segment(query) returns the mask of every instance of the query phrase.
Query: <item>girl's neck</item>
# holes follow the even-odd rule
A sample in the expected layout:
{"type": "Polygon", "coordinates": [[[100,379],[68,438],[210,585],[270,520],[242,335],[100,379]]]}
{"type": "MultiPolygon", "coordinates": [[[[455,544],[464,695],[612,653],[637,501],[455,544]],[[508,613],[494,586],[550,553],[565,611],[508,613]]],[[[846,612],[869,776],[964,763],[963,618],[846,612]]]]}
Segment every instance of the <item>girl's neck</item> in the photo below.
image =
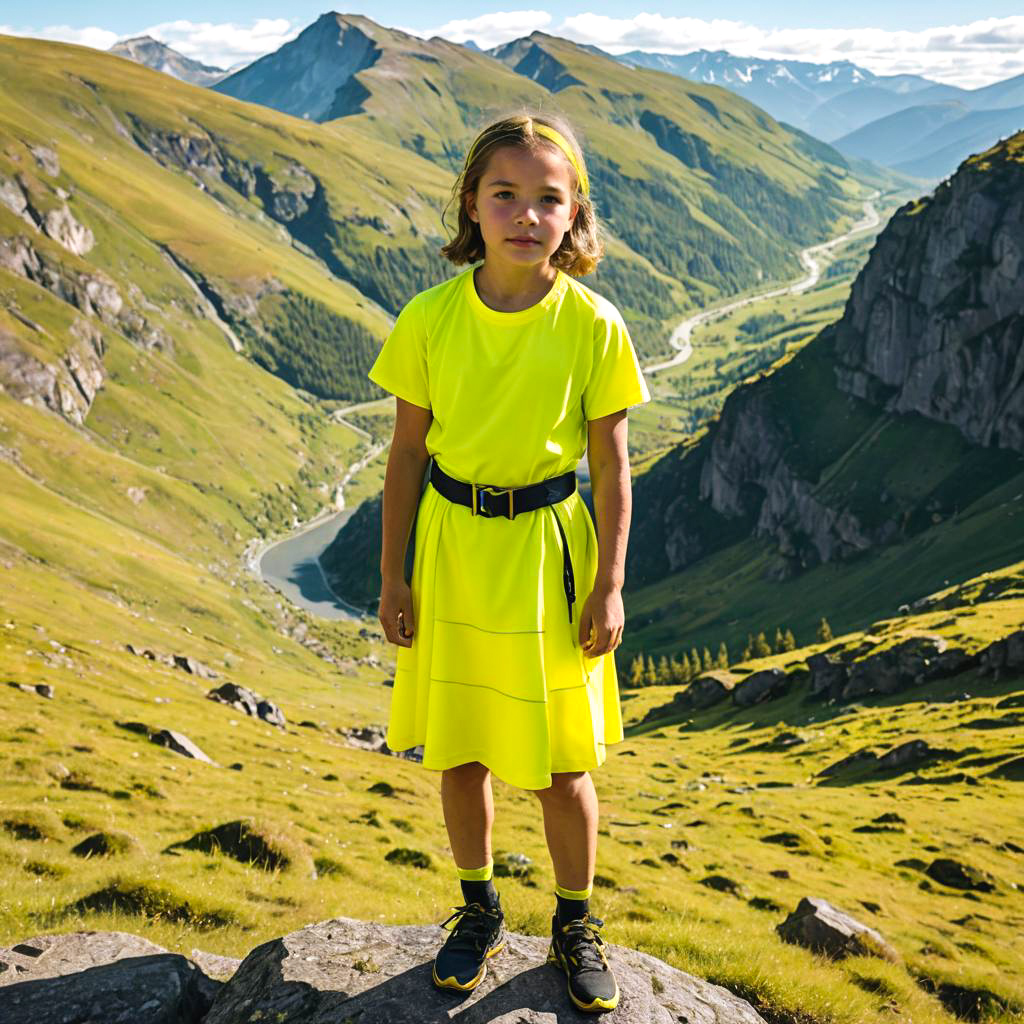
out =
{"type": "Polygon", "coordinates": [[[501,312],[517,312],[531,307],[543,299],[557,280],[558,269],[549,262],[533,267],[512,268],[498,267],[485,259],[484,263],[473,271],[477,295],[488,307],[501,312]]]}

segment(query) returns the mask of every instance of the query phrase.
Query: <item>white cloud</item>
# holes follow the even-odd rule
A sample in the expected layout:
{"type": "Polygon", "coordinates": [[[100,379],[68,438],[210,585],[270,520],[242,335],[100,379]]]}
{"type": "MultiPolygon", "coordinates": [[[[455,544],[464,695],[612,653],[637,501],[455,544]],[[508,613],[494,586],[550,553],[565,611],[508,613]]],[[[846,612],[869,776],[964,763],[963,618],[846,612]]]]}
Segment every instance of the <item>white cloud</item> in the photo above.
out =
{"type": "Polygon", "coordinates": [[[770,29],[737,20],[674,17],[646,11],[624,19],[586,12],[566,18],[558,25],[542,10],[501,11],[424,30],[409,30],[422,37],[439,35],[459,43],[471,38],[486,49],[540,29],[581,43],[594,44],[614,54],[634,49],[671,53],[687,53],[698,49],[725,50],[740,56],[789,59],[820,63],[846,59],[880,75],[914,73],[969,89],[1021,73],[1024,68],[1024,17],[988,18],[961,25],[934,27],[917,31],[897,31],[869,28],[833,29],[770,29]]]}
{"type": "Polygon", "coordinates": [[[553,19],[548,12],[536,10],[518,11],[500,11],[465,19],[452,20],[435,29],[425,30],[401,27],[401,31],[426,39],[432,36],[440,36],[453,42],[464,43],[471,40],[485,50],[505,42],[528,35],[537,30],[547,30],[553,19]]]}
{"type": "Polygon", "coordinates": [[[192,59],[223,68],[242,62],[248,62],[275,50],[296,36],[306,25],[294,25],[288,19],[259,19],[249,25],[178,20],[155,24],[122,36],[98,27],[74,28],[67,26],[51,26],[40,30],[0,26],[0,33],[34,37],[80,44],[106,50],[118,40],[132,36],[149,35],[192,59]]]}
{"type": "Polygon", "coordinates": [[[668,17],[652,13],[642,13],[628,19],[586,14],[568,17],[552,32],[578,42],[593,43],[615,54],[637,49],[681,54],[698,49],[724,49],[741,56],[794,59],[817,63],[847,59],[877,74],[914,73],[969,89],[1020,73],[1024,38],[1024,16],[983,19],[962,25],[938,26],[917,31],[896,31],[868,28],[836,29],[765,29],[742,22],[668,17]]]}
{"type": "Polygon", "coordinates": [[[118,38],[116,33],[97,27],[75,28],[64,25],[49,26],[39,30],[28,28],[16,28],[12,26],[0,25],[0,34],[29,37],[79,44],[99,49],[108,49],[118,38]]]}

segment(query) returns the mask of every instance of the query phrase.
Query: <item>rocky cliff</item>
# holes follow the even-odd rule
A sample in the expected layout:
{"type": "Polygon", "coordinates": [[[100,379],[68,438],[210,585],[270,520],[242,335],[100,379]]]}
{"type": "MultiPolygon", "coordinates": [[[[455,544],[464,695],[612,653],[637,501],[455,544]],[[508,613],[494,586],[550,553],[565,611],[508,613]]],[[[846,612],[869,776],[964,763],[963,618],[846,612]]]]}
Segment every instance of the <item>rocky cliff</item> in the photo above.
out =
{"type": "Polygon", "coordinates": [[[845,559],[920,533],[955,516],[1024,469],[1024,278],[1021,240],[1024,236],[1024,137],[1023,133],[968,161],[930,196],[901,208],[881,234],[853,288],[842,319],[773,371],[734,390],[704,437],[692,447],[670,453],[636,483],[628,579],[632,586],[652,582],[751,535],[769,543],[774,554],[767,574],[785,579],[819,563],[845,559]]]}

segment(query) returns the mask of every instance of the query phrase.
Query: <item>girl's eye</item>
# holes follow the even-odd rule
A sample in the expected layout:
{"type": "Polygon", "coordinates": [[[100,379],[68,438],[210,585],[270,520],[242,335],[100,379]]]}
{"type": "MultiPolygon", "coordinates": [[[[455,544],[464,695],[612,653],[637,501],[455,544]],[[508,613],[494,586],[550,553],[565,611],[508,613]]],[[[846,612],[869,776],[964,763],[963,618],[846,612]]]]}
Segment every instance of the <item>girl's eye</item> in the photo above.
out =
{"type": "Polygon", "coordinates": [[[506,196],[510,196],[513,194],[507,190],[502,190],[495,194],[495,198],[500,198],[506,196]]]}

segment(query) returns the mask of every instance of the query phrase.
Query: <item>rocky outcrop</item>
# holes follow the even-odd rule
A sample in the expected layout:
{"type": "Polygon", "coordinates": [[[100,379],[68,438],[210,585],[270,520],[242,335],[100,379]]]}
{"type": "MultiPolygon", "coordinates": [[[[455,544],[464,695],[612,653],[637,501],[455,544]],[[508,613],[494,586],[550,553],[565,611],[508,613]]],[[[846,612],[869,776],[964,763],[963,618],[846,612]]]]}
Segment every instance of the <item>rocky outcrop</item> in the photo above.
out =
{"type": "Polygon", "coordinates": [[[837,334],[835,371],[841,389],[883,405],[886,410],[915,413],[954,425],[975,443],[1024,451],[1024,171],[1019,160],[1007,159],[1005,145],[981,157],[970,158],[931,195],[900,208],[879,237],[867,264],[855,282],[837,334]]]}
{"type": "Polygon", "coordinates": [[[646,585],[753,535],[775,551],[763,574],[784,580],[820,563],[848,559],[913,536],[950,517],[1020,470],[1024,441],[1024,163],[1014,153],[1024,145],[1024,133],[963,164],[951,180],[924,199],[901,208],[884,229],[854,286],[843,316],[776,370],[735,388],[706,434],[695,444],[671,452],[635,481],[634,504],[644,515],[635,517],[625,575],[632,585],[646,585]],[[895,488],[874,470],[898,449],[923,445],[930,484],[900,478],[895,488]],[[975,445],[991,450],[975,458],[975,445]]]}
{"type": "MultiPolygon", "coordinates": [[[[358,1018],[360,1024],[411,1024],[462,1019],[480,1024],[515,1020],[519,1024],[536,1024],[579,1014],[568,1002],[563,971],[544,964],[550,939],[510,932],[505,948],[490,960],[482,984],[466,996],[435,989],[430,977],[432,959],[448,933],[439,926],[388,926],[344,918],[322,921],[256,947],[240,962],[194,950],[191,959],[124,932],[86,932],[32,938],[0,951],[0,1016],[6,1024],[63,1024],[68,1021],[129,1021],[133,1024],[234,1024],[243,1021],[287,1021],[291,1024],[333,1024],[358,1018]]],[[[695,1024],[763,1024],[763,1019],[747,1001],[724,988],[679,970],[650,955],[609,944],[605,947],[620,989],[620,1006],[602,1017],[611,1024],[663,1024],[683,1020],[695,1024]]]]}
{"type": "Polygon", "coordinates": [[[16,337],[0,328],[0,384],[13,397],[28,404],[51,409],[73,423],[80,425],[84,423],[96,395],[107,377],[102,360],[105,348],[102,333],[93,325],[79,319],[71,328],[72,340],[63,358],[51,363],[43,363],[23,348],[16,337]]]}
{"type": "Polygon", "coordinates": [[[0,1018],[7,1024],[63,1024],[68,1021],[125,1022],[133,1024],[199,1024],[212,1002],[219,984],[208,977],[195,963],[146,939],[126,932],[85,932],[37,936],[0,950],[0,1018]]]}

